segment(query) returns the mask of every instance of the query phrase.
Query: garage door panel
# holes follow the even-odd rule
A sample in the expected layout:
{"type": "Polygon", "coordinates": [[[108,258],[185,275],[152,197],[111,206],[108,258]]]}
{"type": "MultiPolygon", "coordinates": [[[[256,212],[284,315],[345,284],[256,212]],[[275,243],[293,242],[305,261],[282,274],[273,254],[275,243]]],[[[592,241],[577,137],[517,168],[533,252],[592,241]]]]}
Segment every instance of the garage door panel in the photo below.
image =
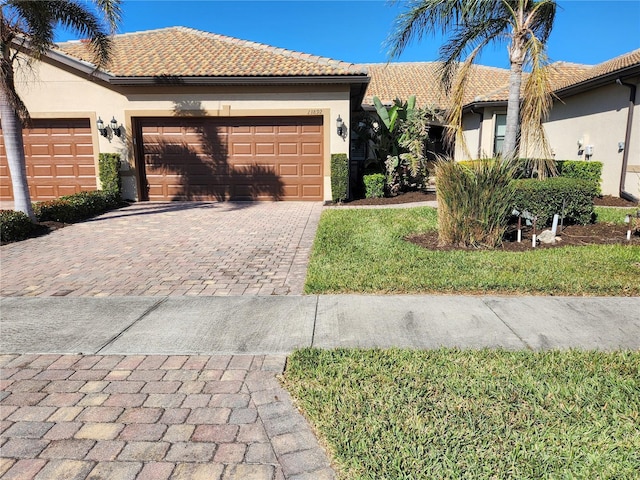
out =
{"type": "Polygon", "coordinates": [[[316,198],[321,195],[321,187],[317,185],[302,185],[302,192],[301,197],[304,199],[316,198]]]}
{"type": "Polygon", "coordinates": [[[233,143],[232,147],[230,150],[230,154],[234,156],[253,156],[252,143],[239,143],[235,142],[237,143],[233,143]]]}
{"type": "Polygon", "coordinates": [[[321,173],[322,169],[320,164],[303,164],[302,167],[302,175],[303,177],[314,176],[321,176],[321,173]]]}
{"type": "Polygon", "coordinates": [[[267,199],[322,200],[322,166],[323,162],[322,117],[175,118],[136,119],[140,128],[145,162],[144,166],[149,200],[244,199],[267,199]],[[302,184],[311,182],[315,185],[309,191],[317,192],[317,197],[303,196],[302,184]],[[317,133],[302,135],[303,127],[311,127],[317,133]],[[303,178],[303,166],[311,165],[308,176],[303,178]],[[180,136],[175,132],[178,126],[183,126],[180,136]]]}
{"type": "Polygon", "coordinates": [[[276,149],[276,147],[274,143],[256,143],[255,146],[255,154],[258,155],[264,155],[271,156],[275,155],[276,149]]]}
{"type": "Polygon", "coordinates": [[[307,142],[301,144],[301,154],[304,155],[314,156],[318,156],[321,154],[322,150],[322,145],[319,143],[313,143],[307,142]]]}
{"type": "Polygon", "coordinates": [[[291,176],[298,177],[300,174],[300,165],[298,164],[281,164],[280,163],[278,172],[280,176],[291,176]]]}
{"type": "Polygon", "coordinates": [[[320,125],[302,125],[301,128],[301,133],[304,134],[313,134],[313,135],[322,133],[322,126],[320,125]]]}
{"type": "Polygon", "coordinates": [[[278,154],[282,156],[287,155],[297,155],[299,154],[298,145],[297,143],[285,143],[279,142],[278,145],[278,154]]]}

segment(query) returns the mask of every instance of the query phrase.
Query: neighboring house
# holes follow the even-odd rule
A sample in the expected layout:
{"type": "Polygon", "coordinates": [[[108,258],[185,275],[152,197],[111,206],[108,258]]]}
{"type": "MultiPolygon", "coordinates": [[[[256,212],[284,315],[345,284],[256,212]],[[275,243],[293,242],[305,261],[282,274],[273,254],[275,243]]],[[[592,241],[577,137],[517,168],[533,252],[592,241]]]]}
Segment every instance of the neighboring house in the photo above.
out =
{"type": "MultiPolygon", "coordinates": [[[[555,96],[552,110],[544,125],[555,158],[559,160],[592,160],[603,162],[602,193],[617,196],[628,194],[640,199],[640,99],[634,93],[640,83],[640,49],[594,66],[577,65],[561,62],[552,64],[551,81],[555,96]]],[[[466,89],[463,128],[467,148],[456,144],[454,156],[456,160],[490,157],[500,151],[505,127],[509,70],[480,66],[474,66],[466,89]]],[[[396,63],[367,65],[371,79],[364,101],[364,108],[373,110],[373,96],[377,96],[384,102],[390,103],[395,98],[405,99],[412,94],[417,95],[419,105],[446,108],[448,103],[440,88],[437,71],[439,64],[435,62],[422,63],[396,63]]],[[[534,148],[522,146],[521,156],[537,154],[534,148]]]]}
{"type": "MultiPolygon", "coordinates": [[[[348,127],[352,110],[359,108],[369,79],[365,68],[356,65],[180,27],[114,36],[114,58],[107,69],[94,72],[84,41],[62,43],[30,71],[20,70],[16,85],[34,121],[24,133],[30,191],[33,200],[46,200],[81,190],[97,188],[98,154],[104,152],[121,153],[124,197],[139,200],[206,200],[237,199],[330,200],[330,154],[349,152],[348,128],[339,137],[336,127],[338,116],[348,127]],[[99,132],[98,120],[105,124],[99,132]]],[[[0,158],[0,199],[9,200],[13,197],[5,158],[0,158]]]]}
{"type": "MultiPolygon", "coordinates": [[[[436,62],[357,65],[180,27],[118,35],[114,39],[114,59],[107,69],[96,71],[89,61],[91,57],[82,41],[62,43],[29,70],[17,72],[17,88],[32,116],[33,122],[24,132],[28,179],[33,200],[46,200],[74,192],[98,188],[98,153],[120,153],[123,160],[121,170],[125,198],[139,200],[206,200],[239,199],[330,200],[330,158],[333,153],[351,153],[352,165],[358,159],[350,128],[336,129],[338,119],[348,128],[359,112],[373,109],[373,95],[388,103],[417,94],[418,105],[447,109],[448,103],[440,88],[436,62]]],[[[555,158],[603,161],[603,193],[619,196],[621,189],[640,198],[640,108],[629,97],[640,82],[640,49],[596,66],[554,63],[552,81],[557,98],[545,126],[555,158]]],[[[490,157],[500,148],[506,110],[508,70],[475,65],[466,90],[464,128],[467,150],[456,144],[454,159],[490,157]]],[[[0,200],[12,200],[11,184],[0,134],[0,200]]],[[[434,124],[431,134],[440,137],[444,126],[434,124]]]]}

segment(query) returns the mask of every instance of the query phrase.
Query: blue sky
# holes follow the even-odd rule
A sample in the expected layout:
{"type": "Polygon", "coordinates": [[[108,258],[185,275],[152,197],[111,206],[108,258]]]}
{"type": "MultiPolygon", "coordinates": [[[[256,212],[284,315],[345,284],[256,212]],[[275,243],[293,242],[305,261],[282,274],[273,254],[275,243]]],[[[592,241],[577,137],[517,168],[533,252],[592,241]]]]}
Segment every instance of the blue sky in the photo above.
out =
{"type": "MultiPolygon", "coordinates": [[[[123,0],[124,18],[119,32],[131,32],[179,25],[355,63],[387,62],[387,53],[383,45],[392,28],[393,20],[403,8],[402,1],[394,4],[381,0],[309,0],[261,1],[239,0],[232,1],[214,0],[123,0]]],[[[627,52],[640,48],[640,0],[560,0],[553,32],[548,44],[550,60],[588,64],[596,64],[627,52]]],[[[398,61],[432,61],[438,59],[439,38],[425,38],[419,43],[412,44],[398,61]]],[[[505,45],[484,52],[478,63],[508,68],[505,45]]],[[[73,34],[59,31],[58,41],[76,39],[73,34]]]]}

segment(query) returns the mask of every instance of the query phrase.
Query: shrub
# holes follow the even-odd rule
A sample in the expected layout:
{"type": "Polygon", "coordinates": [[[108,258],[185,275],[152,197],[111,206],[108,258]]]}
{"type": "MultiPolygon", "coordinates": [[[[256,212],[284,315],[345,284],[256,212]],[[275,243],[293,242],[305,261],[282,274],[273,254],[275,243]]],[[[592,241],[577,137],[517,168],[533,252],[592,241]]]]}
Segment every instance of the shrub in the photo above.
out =
{"type": "Polygon", "coordinates": [[[120,160],[120,155],[115,153],[99,153],[99,175],[102,191],[114,193],[119,195],[121,191],[121,182],[119,174],[120,160]]]}
{"type": "Polygon", "coordinates": [[[525,210],[537,216],[538,225],[542,227],[551,224],[554,214],[562,214],[564,201],[564,223],[587,224],[591,222],[594,215],[593,198],[596,194],[595,187],[592,181],[580,179],[561,177],[554,177],[543,180],[537,180],[527,179],[514,181],[515,191],[516,191],[514,205],[520,212],[525,210]]]}
{"type": "Polygon", "coordinates": [[[58,199],[34,204],[34,211],[39,221],[53,221],[65,223],[75,223],[120,206],[121,202],[117,193],[104,191],[89,191],[61,197],[58,199]]]}
{"type": "Polygon", "coordinates": [[[377,174],[365,175],[363,179],[365,186],[365,194],[366,198],[380,198],[384,196],[384,192],[385,176],[379,173],[377,174]]]}
{"type": "Polygon", "coordinates": [[[22,212],[10,210],[0,210],[0,241],[3,243],[18,241],[28,238],[36,230],[36,225],[30,221],[29,217],[22,212]]]}
{"type": "Polygon", "coordinates": [[[331,154],[331,180],[332,198],[334,202],[341,202],[347,199],[349,176],[349,171],[348,158],[346,154],[331,154]]]}
{"type": "Polygon", "coordinates": [[[596,195],[601,195],[601,181],[603,165],[602,162],[590,161],[583,161],[565,160],[556,162],[559,176],[563,177],[581,179],[592,182],[594,184],[596,195]]]}
{"type": "Polygon", "coordinates": [[[501,244],[513,205],[513,178],[514,166],[511,162],[486,160],[474,162],[468,167],[455,162],[442,161],[437,164],[436,173],[436,187],[438,202],[438,217],[439,243],[447,245],[486,247],[492,248],[501,244]]]}

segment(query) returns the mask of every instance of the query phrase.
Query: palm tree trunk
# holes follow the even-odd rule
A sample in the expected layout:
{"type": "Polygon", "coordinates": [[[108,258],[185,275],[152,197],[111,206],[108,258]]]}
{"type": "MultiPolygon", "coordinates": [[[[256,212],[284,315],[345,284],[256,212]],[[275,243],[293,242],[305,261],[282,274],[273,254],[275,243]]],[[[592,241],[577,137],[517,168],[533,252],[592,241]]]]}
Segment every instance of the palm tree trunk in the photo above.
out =
{"type": "Polygon", "coordinates": [[[22,134],[22,124],[17,114],[11,105],[4,90],[0,87],[0,119],[6,154],[12,182],[14,201],[14,210],[23,212],[34,222],[37,220],[33,211],[27,181],[25,155],[22,134]]]}
{"type": "Polygon", "coordinates": [[[510,69],[509,88],[505,134],[502,153],[502,157],[506,159],[514,159],[518,153],[517,148],[518,144],[517,140],[519,131],[520,101],[520,92],[521,88],[523,64],[519,62],[512,61],[510,69]]]}

